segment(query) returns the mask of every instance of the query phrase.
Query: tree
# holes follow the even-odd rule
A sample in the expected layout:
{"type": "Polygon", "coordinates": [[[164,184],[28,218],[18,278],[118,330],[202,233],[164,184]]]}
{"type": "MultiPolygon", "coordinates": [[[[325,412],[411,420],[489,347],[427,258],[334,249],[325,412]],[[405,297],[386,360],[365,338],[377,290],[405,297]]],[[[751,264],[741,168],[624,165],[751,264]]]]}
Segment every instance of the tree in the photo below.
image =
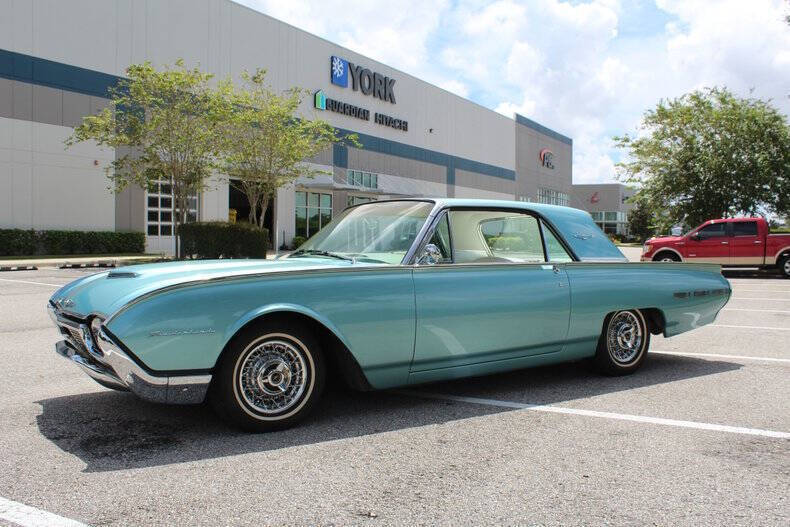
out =
{"type": "Polygon", "coordinates": [[[636,200],[634,207],[628,212],[628,227],[629,235],[637,239],[642,242],[650,237],[654,232],[652,225],[654,222],[653,215],[647,205],[642,200],[636,200]]]}
{"type": "Polygon", "coordinates": [[[234,93],[234,111],[230,120],[227,135],[230,140],[228,149],[225,153],[225,171],[230,178],[230,183],[245,193],[250,206],[249,221],[262,227],[267,209],[278,188],[288,185],[299,177],[311,177],[324,172],[313,168],[306,161],[335,143],[344,142],[359,147],[355,134],[341,137],[332,126],[320,119],[309,120],[297,117],[297,113],[304,97],[308,92],[298,88],[292,88],[278,94],[265,84],[265,70],[257,70],[253,75],[245,72],[242,76],[246,86],[234,93]]]}
{"type": "Polygon", "coordinates": [[[677,223],[696,225],[711,218],[771,212],[782,215],[790,211],[790,132],[786,118],[767,101],[750,98],[738,98],[726,89],[713,88],[693,92],[672,100],[660,101],[658,105],[644,114],[641,128],[644,133],[634,136],[614,137],[617,146],[628,151],[628,159],[618,164],[618,178],[641,186],[636,196],[654,215],[659,229],[665,230],[677,223]]]}
{"type": "MultiPolygon", "coordinates": [[[[102,146],[115,148],[117,152],[129,152],[117,157],[106,169],[114,191],[119,192],[131,184],[148,188],[160,179],[173,184],[175,235],[187,220],[189,197],[206,189],[209,177],[218,167],[225,144],[222,128],[232,110],[230,81],[221,81],[215,86],[209,85],[213,75],[194,69],[185,68],[181,59],[172,67],[159,71],[149,62],[129,66],[126,71],[127,77],[110,90],[110,105],[97,115],[87,116],[66,141],[68,146],[78,142],[91,140],[102,146]]],[[[178,245],[175,252],[181,256],[178,245]]]]}

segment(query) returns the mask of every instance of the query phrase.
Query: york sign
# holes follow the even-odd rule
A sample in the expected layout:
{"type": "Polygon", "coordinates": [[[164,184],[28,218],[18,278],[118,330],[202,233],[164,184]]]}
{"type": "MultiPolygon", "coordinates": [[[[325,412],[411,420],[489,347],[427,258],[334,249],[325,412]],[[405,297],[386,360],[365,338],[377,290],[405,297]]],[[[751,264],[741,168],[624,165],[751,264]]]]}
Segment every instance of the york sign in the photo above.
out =
{"type": "Polygon", "coordinates": [[[349,62],[342,58],[335,56],[330,56],[330,64],[331,82],[337,86],[348,87],[348,81],[350,76],[352,83],[352,89],[355,91],[360,91],[365,95],[371,95],[385,101],[395,104],[395,98],[394,89],[395,79],[393,79],[349,62]]]}

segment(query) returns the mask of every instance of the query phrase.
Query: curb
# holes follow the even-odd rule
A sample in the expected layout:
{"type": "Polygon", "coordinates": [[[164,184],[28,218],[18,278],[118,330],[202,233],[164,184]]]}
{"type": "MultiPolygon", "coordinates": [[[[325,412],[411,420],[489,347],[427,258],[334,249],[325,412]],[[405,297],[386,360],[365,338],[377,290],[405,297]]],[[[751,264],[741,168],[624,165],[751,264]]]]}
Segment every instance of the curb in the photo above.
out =
{"type": "Polygon", "coordinates": [[[66,263],[59,265],[58,268],[63,269],[89,268],[103,268],[116,267],[116,264],[113,262],[105,262],[83,263],[72,263],[66,262],[66,263]]]}
{"type": "Polygon", "coordinates": [[[28,265],[26,266],[0,266],[0,272],[13,271],[18,271],[35,270],[39,269],[35,266],[32,266],[28,265]]]}

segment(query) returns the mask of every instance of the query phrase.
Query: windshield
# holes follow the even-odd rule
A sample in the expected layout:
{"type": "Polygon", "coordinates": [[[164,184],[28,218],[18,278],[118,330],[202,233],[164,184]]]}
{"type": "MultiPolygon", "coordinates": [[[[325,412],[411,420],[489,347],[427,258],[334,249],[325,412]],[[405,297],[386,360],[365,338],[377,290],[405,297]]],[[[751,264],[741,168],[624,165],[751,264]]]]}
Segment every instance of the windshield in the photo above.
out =
{"type": "Polygon", "coordinates": [[[366,204],[357,206],[344,211],[294,252],[290,257],[311,256],[322,256],[399,265],[406,253],[412,245],[433,207],[433,203],[413,201],[393,201],[366,204]]]}

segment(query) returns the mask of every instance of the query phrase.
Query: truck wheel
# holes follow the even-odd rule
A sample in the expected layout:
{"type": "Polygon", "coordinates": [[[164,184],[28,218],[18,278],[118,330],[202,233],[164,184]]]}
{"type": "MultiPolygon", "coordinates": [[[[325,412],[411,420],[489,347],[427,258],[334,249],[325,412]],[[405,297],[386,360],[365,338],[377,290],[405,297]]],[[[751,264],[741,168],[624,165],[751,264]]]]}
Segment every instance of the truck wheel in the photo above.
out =
{"type": "Polygon", "coordinates": [[[640,310],[623,310],[610,314],[605,320],[594,361],[598,369],[602,373],[613,376],[630,374],[636,371],[645,360],[650,340],[650,335],[645,318],[640,310]]]}
{"type": "Polygon", "coordinates": [[[787,255],[779,261],[779,268],[782,274],[786,278],[790,278],[790,255],[787,255]]]}
{"type": "Polygon", "coordinates": [[[661,252],[654,256],[653,261],[668,262],[679,262],[680,260],[677,255],[671,252],[665,251],[666,252],[661,252]]]}
{"type": "Polygon", "coordinates": [[[323,390],[326,373],[324,358],[318,342],[309,330],[296,323],[281,319],[274,319],[247,327],[234,338],[220,360],[211,388],[209,399],[218,415],[232,424],[252,432],[265,432],[284,429],[292,426],[307,416],[315,405],[323,390]]]}

